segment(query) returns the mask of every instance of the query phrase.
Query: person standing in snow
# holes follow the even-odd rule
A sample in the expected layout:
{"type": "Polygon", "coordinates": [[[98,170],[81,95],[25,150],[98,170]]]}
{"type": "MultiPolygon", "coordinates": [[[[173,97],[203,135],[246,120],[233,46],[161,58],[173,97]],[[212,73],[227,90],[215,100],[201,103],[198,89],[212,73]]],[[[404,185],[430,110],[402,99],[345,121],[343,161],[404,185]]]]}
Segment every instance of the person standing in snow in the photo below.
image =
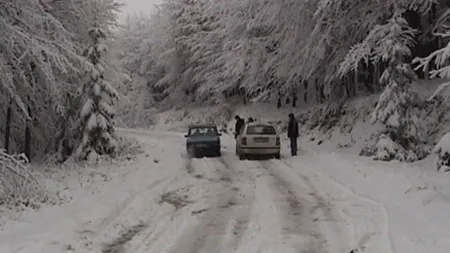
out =
{"type": "Polygon", "coordinates": [[[244,119],[240,118],[237,114],[235,117],[236,122],[235,127],[235,138],[237,138],[242,127],[244,127],[245,123],[244,119]]]}
{"type": "Polygon", "coordinates": [[[290,113],[289,115],[288,132],[287,134],[290,141],[291,154],[292,156],[296,156],[297,154],[297,139],[299,136],[299,134],[298,123],[293,114],[294,113],[290,113]]]}

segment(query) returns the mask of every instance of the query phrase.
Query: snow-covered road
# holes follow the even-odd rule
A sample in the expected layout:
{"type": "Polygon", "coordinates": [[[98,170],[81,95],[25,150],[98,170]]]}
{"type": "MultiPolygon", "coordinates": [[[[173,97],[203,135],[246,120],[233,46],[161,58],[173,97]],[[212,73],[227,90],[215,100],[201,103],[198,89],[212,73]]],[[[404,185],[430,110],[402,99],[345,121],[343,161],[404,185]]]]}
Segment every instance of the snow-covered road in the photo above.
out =
{"type": "MultiPolygon", "coordinates": [[[[57,207],[50,207],[26,214],[22,221],[10,221],[0,230],[0,253],[25,253],[97,252],[110,253],[228,253],[232,252],[253,253],[277,252],[290,253],[348,253],[357,247],[361,252],[382,253],[408,252],[439,253],[450,246],[448,239],[450,234],[444,227],[440,227],[427,217],[418,217],[415,210],[403,215],[398,214],[408,208],[394,208],[391,202],[354,189],[331,171],[339,163],[345,163],[342,158],[311,155],[265,161],[239,161],[234,154],[234,140],[226,135],[222,138],[223,156],[218,158],[186,159],[183,134],[174,132],[151,132],[136,130],[121,130],[124,134],[138,139],[144,143],[146,153],[126,167],[108,168],[116,176],[98,187],[96,193],[89,188],[81,190],[70,203],[57,207]],[[424,233],[418,232],[419,224],[430,237],[420,238],[424,233]]],[[[448,216],[441,216],[441,224],[445,226],[449,224],[448,216]]],[[[349,171],[344,169],[340,172],[344,174],[349,171]]]]}

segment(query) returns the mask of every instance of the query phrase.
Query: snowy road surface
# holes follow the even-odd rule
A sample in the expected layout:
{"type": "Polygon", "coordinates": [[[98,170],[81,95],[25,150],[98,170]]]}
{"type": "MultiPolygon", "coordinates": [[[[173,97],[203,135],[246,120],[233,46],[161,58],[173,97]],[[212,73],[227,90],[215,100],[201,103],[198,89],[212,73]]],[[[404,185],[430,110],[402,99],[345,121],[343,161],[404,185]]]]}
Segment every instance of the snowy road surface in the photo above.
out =
{"type": "MultiPolygon", "coordinates": [[[[68,204],[57,207],[50,207],[26,215],[22,221],[8,222],[0,232],[0,253],[25,253],[97,252],[108,253],[228,253],[232,252],[253,253],[279,252],[288,253],[348,253],[357,247],[360,252],[407,253],[444,253],[450,246],[449,220],[448,215],[433,213],[435,217],[418,216],[418,212],[401,206],[400,199],[389,202],[376,196],[367,196],[365,192],[358,193],[348,184],[326,174],[331,168],[334,172],[337,165],[325,156],[311,155],[265,161],[239,161],[234,154],[234,142],[229,136],[223,136],[223,156],[219,158],[186,159],[183,134],[172,132],[121,131],[128,135],[137,138],[145,144],[146,154],[126,168],[116,168],[116,177],[100,186],[94,194],[91,189],[84,189],[68,204]]],[[[345,160],[334,157],[338,161],[345,164],[345,160]]]]}

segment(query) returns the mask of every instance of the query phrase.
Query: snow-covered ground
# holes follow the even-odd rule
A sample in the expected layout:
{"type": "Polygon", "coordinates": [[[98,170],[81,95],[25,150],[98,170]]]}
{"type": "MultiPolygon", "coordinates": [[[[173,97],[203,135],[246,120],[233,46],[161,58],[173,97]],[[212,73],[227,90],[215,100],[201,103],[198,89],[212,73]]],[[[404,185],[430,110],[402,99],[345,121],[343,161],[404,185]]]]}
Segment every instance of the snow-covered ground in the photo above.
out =
{"type": "Polygon", "coordinates": [[[87,187],[71,188],[72,202],[58,206],[45,207],[36,212],[26,212],[19,220],[6,222],[0,233],[0,252],[10,253],[95,252],[136,253],[143,252],[197,253],[228,252],[292,252],[347,253],[356,248],[361,252],[382,253],[446,253],[450,247],[450,216],[447,211],[450,207],[450,188],[447,177],[425,166],[375,162],[367,158],[358,157],[343,150],[338,151],[314,145],[306,141],[300,143],[301,151],[299,156],[294,158],[288,156],[288,146],[284,140],[281,160],[257,161],[239,161],[234,154],[234,140],[228,135],[223,135],[223,158],[186,159],[183,134],[179,132],[154,132],[122,129],[125,135],[139,139],[143,144],[145,152],[125,166],[98,167],[98,172],[106,174],[111,178],[103,181],[99,180],[87,187]]]}

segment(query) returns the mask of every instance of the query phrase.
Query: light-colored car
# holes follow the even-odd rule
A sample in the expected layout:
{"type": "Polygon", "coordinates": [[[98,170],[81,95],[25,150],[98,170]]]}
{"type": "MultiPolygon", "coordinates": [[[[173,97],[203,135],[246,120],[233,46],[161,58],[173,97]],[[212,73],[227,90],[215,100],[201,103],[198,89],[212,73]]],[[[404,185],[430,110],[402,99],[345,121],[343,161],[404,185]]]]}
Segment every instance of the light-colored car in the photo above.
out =
{"type": "Polygon", "coordinates": [[[240,160],[244,160],[246,157],[253,156],[266,156],[273,157],[280,160],[280,137],[276,130],[274,126],[269,124],[253,123],[247,123],[241,130],[238,135],[236,139],[236,154],[238,155],[240,160]]]}

